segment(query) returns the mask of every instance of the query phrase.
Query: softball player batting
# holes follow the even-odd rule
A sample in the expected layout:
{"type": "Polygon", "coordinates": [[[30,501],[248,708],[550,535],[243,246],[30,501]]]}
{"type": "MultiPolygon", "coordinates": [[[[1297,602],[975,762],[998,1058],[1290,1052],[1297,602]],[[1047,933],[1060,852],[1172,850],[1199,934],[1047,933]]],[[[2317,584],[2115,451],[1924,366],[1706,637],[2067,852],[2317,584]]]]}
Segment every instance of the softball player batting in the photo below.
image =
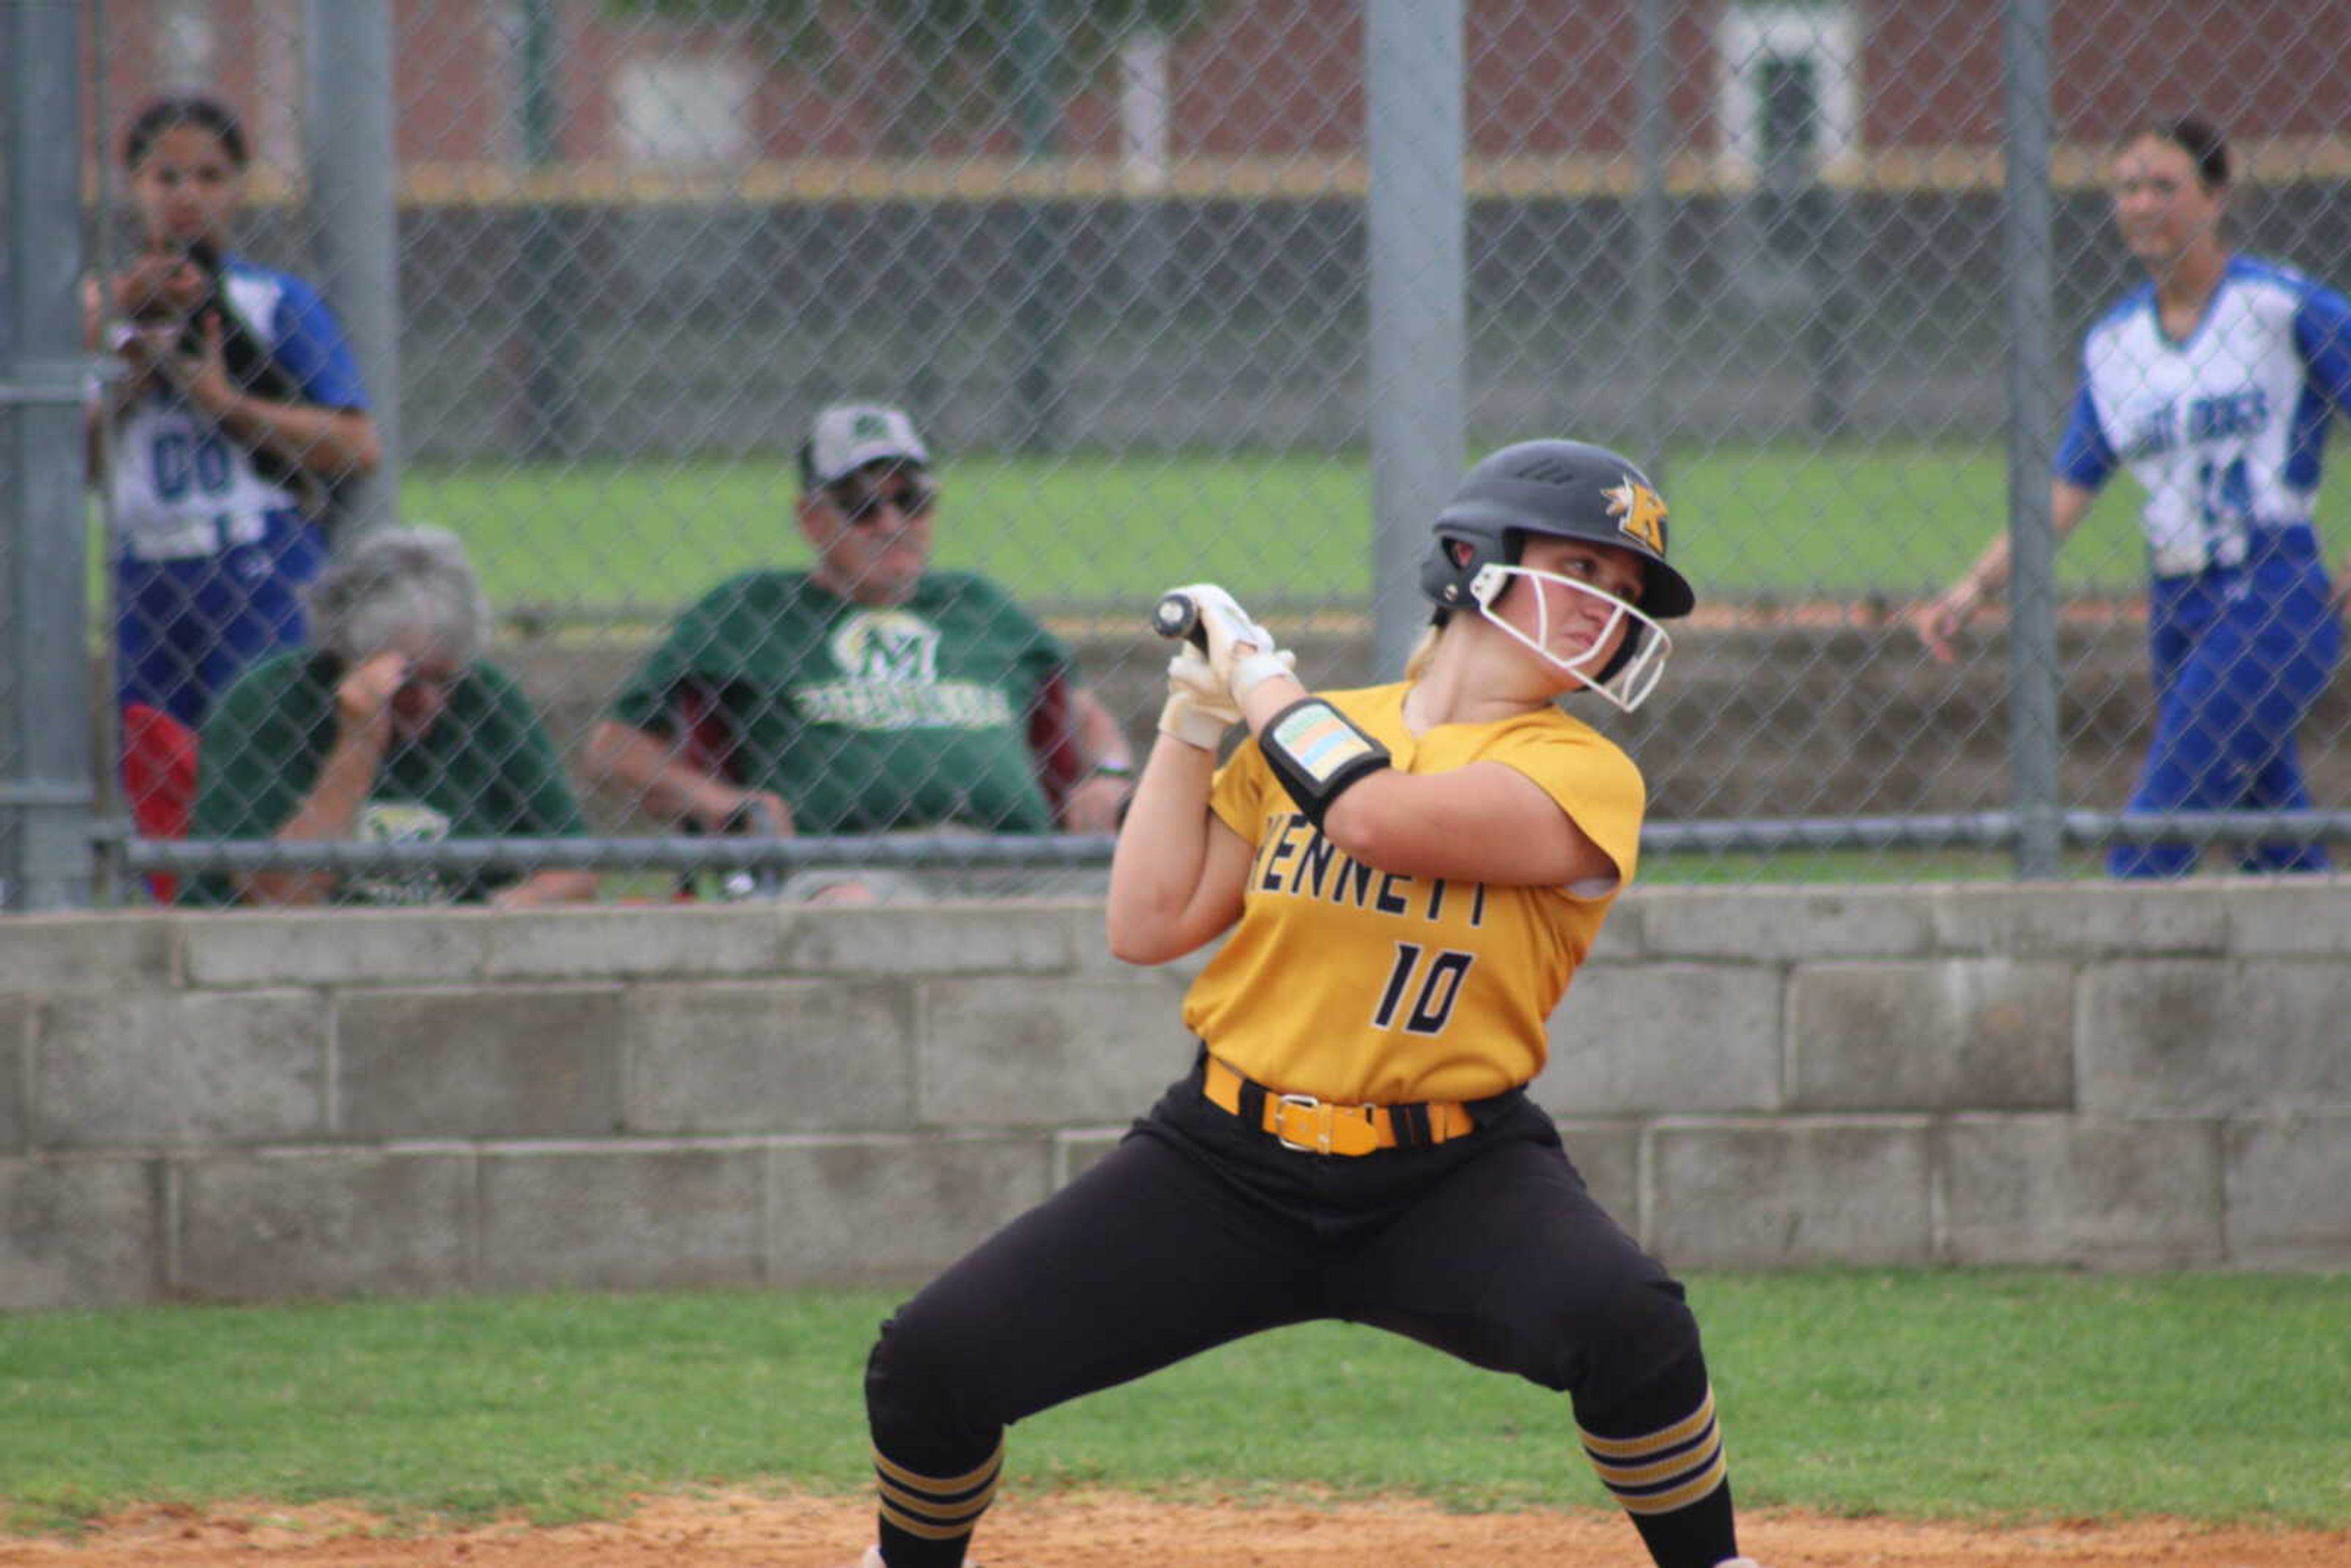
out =
{"type": "Polygon", "coordinates": [[[1107,936],[1123,960],[1162,963],[1230,934],[1188,992],[1183,1016],[1203,1044],[1194,1066],[1103,1161],[941,1275],[883,1325],[865,1375],[880,1496],[879,1535],[865,1568],[957,1565],[998,1483],[1007,1425],[1249,1333],[1321,1318],[1373,1324],[1569,1395],[1584,1450],[1662,1568],[1742,1565],[1709,1378],[1684,1290],[1600,1209],[1524,1087],[1546,1060],[1546,1021],[1635,866],[1645,786],[1629,758],[1552,699],[1580,690],[1630,709],[1651,690],[1670,650],[1663,622],[1692,609],[1692,588],[1667,559],[1667,507],[1637,467],[1599,446],[1548,439],[1507,447],[1473,467],[1438,518],[1421,583],[1437,610],[1402,684],[1311,695],[1269,632],[1215,585],[1189,586],[1166,629],[1197,628],[1170,663],[1169,696],[1112,865],[1107,936]],[[1236,721],[1252,733],[1220,770],[1216,748],[1236,721]]]}

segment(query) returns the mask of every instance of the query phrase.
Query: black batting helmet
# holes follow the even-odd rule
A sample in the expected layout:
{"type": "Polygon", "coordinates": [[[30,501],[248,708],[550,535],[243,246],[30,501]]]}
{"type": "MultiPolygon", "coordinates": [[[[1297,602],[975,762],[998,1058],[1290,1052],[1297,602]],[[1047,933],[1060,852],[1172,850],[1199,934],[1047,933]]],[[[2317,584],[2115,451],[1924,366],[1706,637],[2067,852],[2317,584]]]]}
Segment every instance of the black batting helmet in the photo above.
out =
{"type": "Polygon", "coordinates": [[[1421,571],[1421,589],[1439,607],[1451,611],[1474,603],[1471,584],[1487,567],[1518,565],[1527,534],[1590,539],[1629,550],[1643,560],[1645,582],[1638,607],[1647,616],[1665,620],[1688,614],[1696,602],[1691,584],[1667,560],[1667,506],[1639,467],[1610,449],[1573,440],[1539,438],[1497,450],[1469,469],[1435,522],[1435,545],[1421,571]]]}

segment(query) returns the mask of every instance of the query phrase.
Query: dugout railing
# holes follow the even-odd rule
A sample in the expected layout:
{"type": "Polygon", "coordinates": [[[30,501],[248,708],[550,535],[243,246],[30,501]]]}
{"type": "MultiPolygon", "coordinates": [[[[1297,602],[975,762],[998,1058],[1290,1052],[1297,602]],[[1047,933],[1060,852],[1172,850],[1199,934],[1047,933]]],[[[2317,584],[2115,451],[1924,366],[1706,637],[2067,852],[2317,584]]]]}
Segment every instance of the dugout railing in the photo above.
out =
{"type": "MultiPolygon", "coordinates": [[[[321,870],[357,874],[402,871],[509,872],[552,868],[611,871],[785,873],[825,869],[956,870],[969,867],[1047,869],[1107,866],[1115,842],[1114,835],[1049,834],[1016,837],[946,833],[911,837],[841,835],[784,839],[646,837],[450,839],[429,843],[325,841],[302,843],[153,840],[110,832],[104,840],[130,875],[321,870]]],[[[2176,841],[2211,849],[2258,841],[2309,841],[2351,837],[2351,810],[2275,812],[2120,813],[2066,809],[2050,824],[2029,824],[2021,811],[1991,811],[1955,814],[1647,823],[1640,834],[1643,855],[1774,853],[1802,850],[1873,849],[2013,851],[2027,832],[2053,831],[2054,841],[2072,850],[2176,841]]]]}

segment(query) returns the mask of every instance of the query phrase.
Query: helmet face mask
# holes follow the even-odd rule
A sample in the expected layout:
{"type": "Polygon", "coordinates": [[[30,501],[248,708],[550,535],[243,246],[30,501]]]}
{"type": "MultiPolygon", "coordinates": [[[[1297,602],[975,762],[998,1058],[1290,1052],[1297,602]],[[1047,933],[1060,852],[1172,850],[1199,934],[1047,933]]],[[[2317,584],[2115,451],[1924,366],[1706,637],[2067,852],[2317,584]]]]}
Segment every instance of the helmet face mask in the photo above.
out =
{"type": "Polygon", "coordinates": [[[1631,713],[1646,699],[1661,677],[1673,643],[1664,627],[1633,603],[1582,580],[1528,567],[1493,563],[1478,570],[1468,590],[1482,618],[1551,664],[1580,679],[1583,687],[1621,710],[1631,713]],[[1541,590],[1549,583],[1585,595],[1607,606],[1609,613],[1582,653],[1563,654],[1551,647],[1550,601],[1541,590]],[[1513,580],[1528,580],[1535,608],[1535,627],[1531,634],[1499,613],[1496,606],[1513,580]],[[1623,639],[1610,647],[1621,627],[1623,639]]]}
{"type": "MultiPolygon", "coordinates": [[[[1512,575],[1528,575],[1597,594],[1625,618],[1625,636],[1604,667],[1593,673],[1537,647],[1612,703],[1629,711],[1647,697],[1661,674],[1672,643],[1658,622],[1687,614],[1696,601],[1690,584],[1667,560],[1667,507],[1638,467],[1608,448],[1567,440],[1537,440],[1504,447],[1470,468],[1436,521],[1434,547],[1419,574],[1423,593],[1444,611],[1472,608],[1524,643],[1528,638],[1494,613],[1493,607],[1512,575]],[[1581,581],[1521,568],[1525,542],[1531,536],[1578,539],[1616,548],[1638,558],[1644,576],[1638,608],[1581,581]]],[[[1605,646],[1613,623],[1595,645],[1605,646]]]]}

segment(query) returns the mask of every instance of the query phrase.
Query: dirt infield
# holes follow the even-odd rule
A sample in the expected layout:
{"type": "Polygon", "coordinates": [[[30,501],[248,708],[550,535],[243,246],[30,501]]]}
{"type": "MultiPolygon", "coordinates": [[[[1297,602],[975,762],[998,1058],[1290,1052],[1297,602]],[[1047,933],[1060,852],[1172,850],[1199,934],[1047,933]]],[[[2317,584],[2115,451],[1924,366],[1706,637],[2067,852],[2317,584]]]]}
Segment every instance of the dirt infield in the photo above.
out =
{"type": "MultiPolygon", "coordinates": [[[[155,1506],[104,1521],[78,1542],[0,1540],[0,1568],[580,1568],[663,1563],[667,1568],[829,1568],[854,1563],[871,1517],[862,1501],[714,1495],[652,1500],[624,1521],[550,1529],[503,1525],[424,1537],[394,1537],[358,1511],[255,1505],[205,1511],[155,1506]]],[[[1557,1564],[1562,1568],[1629,1568],[1645,1562],[1625,1521],[1599,1511],[1463,1515],[1413,1502],[1364,1502],[1324,1507],[1170,1504],[1094,1492],[1017,1500],[990,1518],[981,1537],[987,1568],[1294,1568],[1332,1563],[1377,1564],[1379,1568],[1483,1568],[1504,1563],[1557,1564]]],[[[2211,1530],[2169,1521],[2064,1522],[2003,1531],[1764,1511],[1744,1521],[1741,1545],[1771,1568],[2331,1568],[2351,1563],[2351,1531],[2314,1532],[2211,1530]]]]}

